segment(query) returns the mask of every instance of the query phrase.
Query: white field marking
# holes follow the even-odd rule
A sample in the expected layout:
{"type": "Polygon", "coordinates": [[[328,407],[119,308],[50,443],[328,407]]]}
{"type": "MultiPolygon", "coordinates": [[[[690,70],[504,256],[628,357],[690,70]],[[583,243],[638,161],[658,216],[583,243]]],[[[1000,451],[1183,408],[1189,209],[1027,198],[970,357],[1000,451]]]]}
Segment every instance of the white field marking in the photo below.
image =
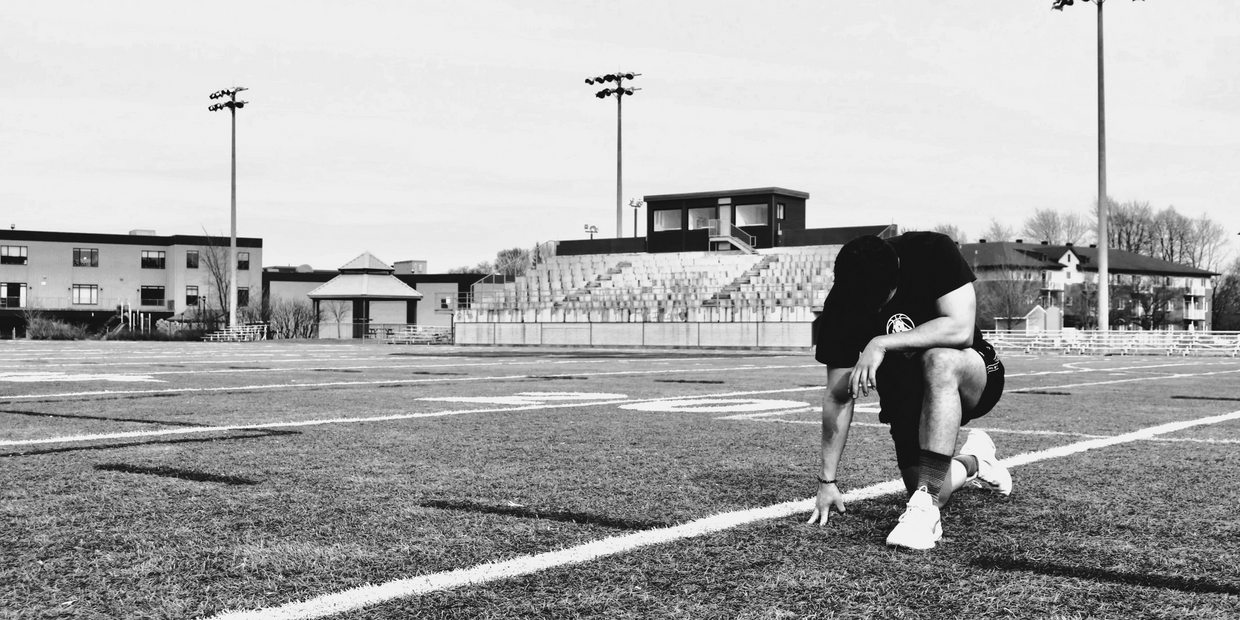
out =
{"type": "Polygon", "coordinates": [[[619,409],[650,412],[677,413],[724,413],[745,412],[750,415],[769,415],[777,413],[786,414],[813,411],[813,407],[808,403],[787,400],[697,398],[672,401],[660,401],[622,405],[619,409]]]}
{"type": "MultiPolygon", "coordinates": [[[[159,436],[180,435],[308,426],[406,420],[419,418],[440,417],[477,413],[498,413],[606,405],[627,404],[637,402],[676,400],[686,398],[698,398],[702,395],[637,399],[575,402],[564,404],[547,404],[492,408],[411,413],[380,416],[321,419],[253,424],[224,425],[211,427],[180,427],[168,429],[123,432],[89,435],[64,436],[51,438],[16,440],[0,440],[0,446],[11,446],[82,442],[159,436]]],[[[724,397],[808,391],[822,388],[800,388],[722,393],[713,396],[724,397]]]]}
{"type": "MultiPolygon", "coordinates": [[[[492,376],[474,377],[440,377],[416,379],[391,379],[387,380],[265,384],[244,386],[229,386],[190,388],[173,388],[145,390],[102,390],[81,392],[15,395],[0,395],[0,401],[12,399],[38,399],[89,396],[105,396],[143,394],[220,392],[291,388],[385,385],[439,382],[467,382],[513,380],[548,377],[607,376],[678,373],[723,372],[817,367],[821,365],[815,363],[811,365],[761,366],[750,365],[726,368],[636,370],[600,372],[581,372],[554,374],[492,376]]],[[[805,389],[822,389],[817,387],[805,389]]]]}
{"type": "Polygon", "coordinates": [[[1230,439],[1189,438],[1173,438],[1155,437],[1144,440],[1146,441],[1155,442],[1182,443],[1226,444],[1240,444],[1240,440],[1230,439]]]}
{"type": "Polygon", "coordinates": [[[69,374],[61,372],[0,372],[0,382],[34,383],[39,382],[79,382],[94,381],[117,382],[153,382],[166,383],[166,381],[152,378],[149,374],[69,374]]]}
{"type": "Polygon", "coordinates": [[[505,405],[534,405],[543,404],[549,401],[581,401],[625,399],[629,398],[624,394],[608,393],[561,392],[523,392],[512,396],[484,397],[426,397],[415,399],[421,401],[505,405]]]}
{"type": "MultiPolygon", "coordinates": [[[[722,513],[675,526],[651,529],[607,538],[555,551],[523,556],[461,569],[390,581],[382,584],[368,585],[278,606],[254,610],[227,612],[215,616],[210,620],[307,620],[357,610],[391,600],[514,578],[558,567],[577,564],[646,547],[714,533],[755,522],[788,517],[813,511],[814,497],[759,508],[722,513]]],[[[1090,440],[1010,457],[1001,461],[1009,468],[1157,436],[1193,427],[1240,419],[1240,410],[1227,414],[1155,426],[1111,437],[1090,440]]],[[[846,501],[859,501],[899,493],[905,490],[902,480],[895,479],[851,491],[843,496],[846,501]]]]}
{"type": "Polygon", "coordinates": [[[1223,361],[1221,362],[1203,362],[1199,363],[1185,362],[1156,364],[1140,366],[1133,366],[1113,368],[1079,368],[1069,364],[1063,365],[1069,370],[1040,371],[1021,373],[1004,373],[1007,378],[1064,374],[1073,374],[1120,371],[1139,370],[1158,368],[1189,366],[1203,366],[1232,365],[1240,364],[1240,362],[1233,362],[1223,361]]]}
{"type": "Polygon", "coordinates": [[[1240,373],[1239,369],[1198,373],[1181,373],[1139,377],[1113,380],[1050,386],[1033,386],[1021,388],[1004,389],[1004,393],[1048,390],[1125,383],[1141,381],[1153,381],[1157,380],[1211,376],[1215,375],[1240,373]]]}

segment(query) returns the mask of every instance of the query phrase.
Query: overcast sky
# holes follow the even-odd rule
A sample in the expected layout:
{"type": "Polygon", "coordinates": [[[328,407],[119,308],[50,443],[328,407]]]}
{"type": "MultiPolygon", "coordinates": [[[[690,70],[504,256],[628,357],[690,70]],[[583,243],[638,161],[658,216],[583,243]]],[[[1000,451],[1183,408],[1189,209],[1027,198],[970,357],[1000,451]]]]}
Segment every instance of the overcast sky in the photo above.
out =
{"type": "MultiPolygon", "coordinates": [[[[232,85],[248,86],[238,118],[239,234],[264,239],[264,263],[336,268],[367,249],[385,261],[426,259],[434,273],[492,258],[498,249],[583,236],[584,223],[615,235],[616,103],[595,98],[584,77],[620,70],[642,73],[631,85],[643,89],[624,101],[624,196],[777,186],[809,192],[808,227],[896,223],[907,229],[954,223],[976,238],[993,217],[1016,228],[1036,208],[1087,211],[1096,196],[1096,9],[1091,3],[1051,12],[1049,0],[1009,2],[894,0],[882,2],[589,1],[323,2],[7,2],[0,17],[0,222],[20,229],[108,233],[154,228],[160,235],[229,232],[229,112],[208,112],[208,93],[232,85]]],[[[1135,199],[1224,222],[1240,252],[1240,6],[1236,0],[1109,0],[1105,6],[1109,194],[1121,201],[1135,199]]],[[[632,236],[632,211],[626,207],[624,236],[632,236]]]]}

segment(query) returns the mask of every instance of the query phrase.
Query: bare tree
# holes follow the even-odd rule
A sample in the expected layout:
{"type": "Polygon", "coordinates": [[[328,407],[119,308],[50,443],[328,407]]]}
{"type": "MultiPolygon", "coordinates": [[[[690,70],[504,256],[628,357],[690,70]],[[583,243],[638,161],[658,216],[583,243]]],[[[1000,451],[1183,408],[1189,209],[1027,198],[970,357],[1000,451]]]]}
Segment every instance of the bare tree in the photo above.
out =
{"type": "Polygon", "coordinates": [[[524,275],[533,265],[533,254],[530,249],[520,248],[512,248],[497,252],[495,263],[495,272],[501,275],[508,276],[517,276],[524,275]]]}
{"type": "Polygon", "coordinates": [[[221,238],[211,236],[204,231],[205,244],[199,248],[200,265],[207,270],[209,293],[200,297],[199,318],[214,323],[220,321],[230,313],[229,289],[231,280],[231,273],[229,261],[230,249],[221,238]]]}
{"type": "Polygon", "coordinates": [[[1016,321],[1028,314],[1035,304],[1041,290],[1040,280],[1027,279],[1027,273],[1014,270],[1008,270],[995,274],[988,274],[987,279],[976,282],[978,320],[981,325],[988,325],[994,320],[996,329],[1000,328],[1000,320],[1003,320],[1003,328],[1010,330],[1016,321]]]}
{"type": "Polygon", "coordinates": [[[320,321],[322,312],[316,313],[313,304],[305,299],[289,299],[278,297],[270,303],[270,315],[269,324],[272,331],[279,338],[309,338],[313,337],[320,321]]]}
{"type": "Polygon", "coordinates": [[[489,274],[497,272],[495,264],[490,261],[482,261],[474,266],[466,266],[456,267],[448,270],[447,273],[452,274],[472,274],[476,273],[483,274],[489,274]]]}
{"type": "MultiPolygon", "coordinates": [[[[1148,201],[1131,201],[1120,204],[1108,196],[1109,208],[1107,242],[1109,248],[1127,251],[1145,255],[1154,255],[1153,210],[1148,201]]],[[[1095,210],[1093,221],[1095,230],[1097,219],[1095,210]]]]}
{"type": "Polygon", "coordinates": [[[1221,276],[1215,280],[1211,304],[1213,329],[1229,331],[1240,330],[1240,256],[1230,263],[1221,276]]]}
{"type": "Polygon", "coordinates": [[[342,338],[341,325],[344,319],[351,314],[352,304],[347,300],[332,299],[334,300],[323,300],[319,303],[321,311],[336,324],[337,330],[337,338],[342,338]]]}
{"type": "Polygon", "coordinates": [[[1227,243],[1229,238],[1227,229],[1220,223],[1211,219],[1204,212],[1199,218],[1191,222],[1190,239],[1190,247],[1187,258],[1190,266],[1208,270],[1216,270],[1226,258],[1227,250],[1227,243]]]}
{"type": "Polygon", "coordinates": [[[992,218],[988,226],[983,232],[980,239],[984,239],[990,242],[1004,242],[1011,241],[1015,238],[1013,229],[1010,227],[1001,223],[996,219],[992,218]]]}
{"type": "Polygon", "coordinates": [[[1088,223],[1086,219],[1075,213],[1060,213],[1051,209],[1039,209],[1023,223],[1022,234],[1032,242],[1046,241],[1053,244],[1077,243],[1088,234],[1088,223]]]}
{"type": "Polygon", "coordinates": [[[968,243],[968,239],[963,230],[953,224],[939,224],[932,228],[931,231],[943,234],[949,237],[958,244],[968,243]]]}

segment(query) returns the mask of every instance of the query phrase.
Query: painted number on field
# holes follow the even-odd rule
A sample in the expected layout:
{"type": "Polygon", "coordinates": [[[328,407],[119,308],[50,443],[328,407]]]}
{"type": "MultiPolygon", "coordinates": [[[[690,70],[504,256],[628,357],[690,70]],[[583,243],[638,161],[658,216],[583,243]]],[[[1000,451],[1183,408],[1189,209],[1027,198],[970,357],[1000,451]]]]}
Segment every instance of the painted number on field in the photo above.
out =
{"type": "Polygon", "coordinates": [[[466,397],[425,397],[417,399],[425,401],[504,405],[540,405],[561,402],[583,402],[609,400],[619,400],[628,398],[625,394],[578,392],[523,392],[510,396],[466,397]]]}
{"type": "Polygon", "coordinates": [[[695,413],[740,414],[747,416],[755,414],[773,414],[812,411],[813,407],[809,403],[787,400],[752,399],[744,398],[703,398],[699,399],[680,399],[637,403],[620,406],[622,409],[638,411],[675,413],[695,413]]]}

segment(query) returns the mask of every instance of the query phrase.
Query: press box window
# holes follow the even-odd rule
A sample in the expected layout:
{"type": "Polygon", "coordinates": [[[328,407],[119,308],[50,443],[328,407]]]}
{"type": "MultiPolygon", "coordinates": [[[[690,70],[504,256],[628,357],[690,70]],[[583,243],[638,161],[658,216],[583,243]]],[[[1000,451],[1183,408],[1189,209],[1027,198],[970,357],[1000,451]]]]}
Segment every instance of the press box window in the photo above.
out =
{"type": "Polygon", "coordinates": [[[75,305],[94,305],[98,304],[98,295],[99,289],[97,285],[72,285],[72,303],[75,305]]]}
{"type": "Polygon", "coordinates": [[[737,227],[756,226],[764,226],[768,225],[769,206],[765,204],[754,204],[750,205],[735,205],[737,227]]]}
{"type": "Polygon", "coordinates": [[[708,207],[706,208],[693,208],[688,210],[689,222],[689,230],[695,230],[708,228],[710,219],[716,219],[716,207],[708,207]]]}
{"type": "Polygon", "coordinates": [[[189,250],[186,254],[186,269],[199,269],[199,252],[195,250],[189,250]]]}
{"type": "Polygon", "coordinates": [[[654,232],[682,230],[681,212],[678,208],[677,210],[659,210],[653,212],[654,222],[654,232]]]}
{"type": "Polygon", "coordinates": [[[249,252],[238,252],[237,256],[238,264],[237,266],[238,270],[249,270],[250,262],[250,256],[249,252]]]}
{"type": "Polygon", "coordinates": [[[141,252],[141,268],[146,269],[165,269],[165,263],[166,253],[163,251],[147,251],[145,250],[141,252]]]}
{"type": "Polygon", "coordinates": [[[199,294],[197,286],[186,286],[185,306],[197,306],[199,302],[199,294]]]}
{"type": "Polygon", "coordinates": [[[27,246],[0,246],[0,264],[11,265],[26,265],[28,260],[27,252],[28,252],[27,246]]]}
{"type": "Polygon", "coordinates": [[[73,266],[78,267],[98,267],[98,256],[99,250],[95,248],[73,248],[73,266]]]}

